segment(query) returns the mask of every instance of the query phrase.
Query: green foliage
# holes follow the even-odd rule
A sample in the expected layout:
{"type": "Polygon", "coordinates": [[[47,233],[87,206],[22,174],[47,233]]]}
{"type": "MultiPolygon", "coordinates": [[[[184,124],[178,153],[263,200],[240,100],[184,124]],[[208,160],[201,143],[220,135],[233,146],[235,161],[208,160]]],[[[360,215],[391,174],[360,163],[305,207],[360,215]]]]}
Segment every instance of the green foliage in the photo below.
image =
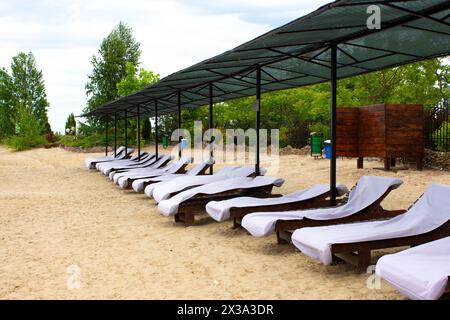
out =
{"type": "Polygon", "coordinates": [[[36,62],[34,56],[31,52],[27,53],[21,52],[13,57],[11,66],[12,92],[12,103],[16,109],[24,107],[29,108],[36,119],[42,131],[41,134],[48,133],[51,129],[47,126],[48,122],[47,112],[49,105],[47,100],[45,86],[42,71],[37,69],[36,62]]]}
{"type": "Polygon", "coordinates": [[[148,71],[143,68],[137,68],[132,62],[126,62],[126,74],[124,78],[117,84],[117,91],[120,96],[125,96],[138,91],[149,85],[154,83],[158,81],[161,76],[149,70],[148,71]]]}
{"type": "Polygon", "coordinates": [[[47,112],[49,105],[47,100],[45,86],[42,71],[38,70],[34,56],[31,52],[29,53],[21,52],[13,57],[11,65],[11,74],[5,69],[0,69],[0,137],[7,146],[17,151],[29,149],[35,146],[45,144],[47,141],[44,134],[53,140],[53,135],[48,121],[47,112]]]}
{"type": "Polygon", "coordinates": [[[433,140],[436,141],[436,150],[439,151],[446,152],[450,151],[450,122],[443,122],[438,130],[435,131],[432,135],[433,140]]]}
{"type": "Polygon", "coordinates": [[[71,113],[68,117],[65,124],[65,133],[71,135],[75,135],[76,133],[76,124],[75,117],[73,113],[71,113]]]}
{"type": "Polygon", "coordinates": [[[141,129],[141,135],[142,139],[146,141],[150,141],[151,137],[151,125],[149,119],[146,118],[142,120],[141,129]]]}
{"type": "MultiPolygon", "coordinates": [[[[84,137],[67,135],[65,135],[60,137],[59,142],[63,145],[71,146],[72,147],[76,147],[89,148],[97,146],[104,146],[105,142],[105,135],[99,134],[95,134],[84,137]]],[[[110,134],[108,137],[110,142],[114,140],[114,136],[110,134]]]]}
{"type": "MultiPolygon", "coordinates": [[[[126,75],[117,85],[117,89],[120,96],[125,96],[140,90],[149,85],[158,81],[160,76],[160,75],[153,72],[149,70],[148,71],[143,68],[138,69],[135,65],[130,62],[126,62],[126,75]]],[[[151,139],[151,130],[150,123],[148,119],[142,119],[140,124],[141,132],[141,139],[148,141],[151,139]]],[[[129,119],[128,122],[129,135],[136,137],[136,144],[137,142],[137,119],[129,119]]],[[[159,118],[160,121],[165,118],[159,118]]]]}
{"type": "Polygon", "coordinates": [[[45,144],[47,141],[42,135],[44,127],[34,115],[31,108],[25,106],[21,106],[18,110],[18,114],[16,128],[16,135],[8,137],[4,139],[4,143],[9,147],[17,151],[29,149],[36,146],[45,144]]]}
{"type": "Polygon", "coordinates": [[[15,110],[12,98],[13,98],[13,86],[11,78],[6,69],[2,68],[0,70],[0,139],[7,137],[15,133],[15,110]]]}
{"type": "MultiPolygon", "coordinates": [[[[93,68],[92,72],[88,77],[88,82],[86,85],[86,94],[88,98],[87,106],[83,110],[84,113],[90,112],[99,106],[113,100],[117,99],[119,96],[117,84],[126,77],[126,65],[128,61],[134,66],[138,66],[141,52],[140,49],[140,43],[135,40],[130,27],[124,23],[120,22],[102,42],[98,54],[92,57],[91,62],[93,68]]],[[[88,124],[95,128],[95,132],[100,132],[103,127],[102,123],[93,118],[88,120],[88,124]]]]}

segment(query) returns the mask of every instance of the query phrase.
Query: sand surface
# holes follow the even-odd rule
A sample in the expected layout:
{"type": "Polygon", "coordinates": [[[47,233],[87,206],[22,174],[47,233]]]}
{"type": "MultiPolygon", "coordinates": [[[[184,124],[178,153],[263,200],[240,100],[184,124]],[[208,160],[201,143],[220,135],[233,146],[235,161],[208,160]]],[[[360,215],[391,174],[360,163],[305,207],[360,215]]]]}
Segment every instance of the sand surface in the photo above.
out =
{"type": "MultiPolygon", "coordinates": [[[[60,149],[39,149],[17,153],[11,152],[0,146],[0,174],[2,185],[0,196],[0,299],[115,299],[380,299],[403,299],[395,290],[383,282],[380,289],[370,291],[366,285],[368,274],[358,275],[353,267],[341,264],[327,267],[301,254],[290,245],[280,246],[275,243],[275,237],[259,239],[250,236],[243,230],[231,230],[231,223],[219,224],[203,218],[197,226],[185,228],[158,214],[154,202],[144,195],[120,189],[96,171],[87,172],[83,162],[84,158],[91,155],[70,152],[60,149]]],[[[406,208],[422,193],[430,182],[450,183],[450,173],[432,170],[417,171],[412,169],[386,173],[372,168],[381,166],[380,162],[365,162],[366,169],[356,170],[356,160],[338,158],[338,182],[352,186],[361,175],[388,175],[403,179],[405,185],[393,192],[383,203],[386,208],[406,208]]],[[[328,160],[314,160],[307,156],[281,156],[279,176],[286,179],[285,185],[276,191],[286,193],[318,183],[328,183],[328,160]]]]}

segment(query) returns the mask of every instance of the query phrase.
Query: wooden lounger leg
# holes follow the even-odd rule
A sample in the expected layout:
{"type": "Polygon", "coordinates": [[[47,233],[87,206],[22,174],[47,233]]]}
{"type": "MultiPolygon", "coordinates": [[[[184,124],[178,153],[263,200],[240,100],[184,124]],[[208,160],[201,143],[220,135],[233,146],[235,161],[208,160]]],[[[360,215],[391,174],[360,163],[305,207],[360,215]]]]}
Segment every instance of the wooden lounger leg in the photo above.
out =
{"type": "Polygon", "coordinates": [[[367,271],[367,269],[371,264],[371,253],[370,249],[363,249],[358,251],[358,265],[357,267],[359,272],[363,273],[367,271]]]}
{"type": "Polygon", "coordinates": [[[384,160],[384,170],[389,171],[391,166],[390,159],[390,158],[385,157],[384,160]]]}
{"type": "Polygon", "coordinates": [[[336,253],[333,254],[333,260],[336,262],[341,261],[352,264],[353,265],[357,267],[357,271],[361,273],[366,273],[367,269],[371,264],[371,253],[370,249],[360,249],[356,252],[336,253]]]}
{"type": "Polygon", "coordinates": [[[364,159],[363,157],[359,157],[357,160],[357,168],[359,169],[363,169],[364,165],[364,159]]]}
{"type": "Polygon", "coordinates": [[[177,213],[174,217],[175,222],[183,222],[186,227],[191,226],[195,224],[195,217],[193,213],[177,213]]]}
{"type": "Polygon", "coordinates": [[[233,220],[233,227],[231,228],[236,229],[241,229],[243,228],[241,224],[242,218],[238,217],[234,217],[233,220]]]}
{"type": "Polygon", "coordinates": [[[277,239],[277,243],[281,245],[284,244],[288,244],[290,243],[292,234],[290,232],[286,231],[277,231],[276,233],[277,239]]]}

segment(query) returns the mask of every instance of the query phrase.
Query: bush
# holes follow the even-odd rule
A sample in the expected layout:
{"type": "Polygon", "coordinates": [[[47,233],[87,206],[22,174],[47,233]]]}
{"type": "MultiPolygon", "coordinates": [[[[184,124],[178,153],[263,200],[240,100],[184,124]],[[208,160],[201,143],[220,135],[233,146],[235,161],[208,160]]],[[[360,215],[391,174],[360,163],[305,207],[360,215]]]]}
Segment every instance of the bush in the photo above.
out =
{"type": "MultiPolygon", "coordinates": [[[[78,136],[67,135],[61,136],[60,140],[60,144],[73,147],[90,148],[92,147],[103,146],[105,145],[105,136],[102,134],[96,134],[84,137],[78,136]]],[[[109,134],[108,140],[110,145],[114,143],[114,136],[109,134]]]]}
{"type": "Polygon", "coordinates": [[[443,122],[439,129],[434,132],[432,136],[433,140],[436,141],[436,150],[438,151],[447,152],[445,151],[450,151],[450,122],[443,122]]]}
{"type": "Polygon", "coordinates": [[[42,136],[10,136],[12,137],[5,138],[3,141],[8,147],[17,151],[21,151],[33,148],[33,147],[46,144],[47,140],[42,136]]]}
{"type": "Polygon", "coordinates": [[[17,134],[6,138],[3,141],[7,146],[17,151],[26,150],[36,146],[43,145],[47,143],[47,139],[43,136],[41,134],[43,131],[44,126],[40,124],[33,114],[31,109],[22,105],[19,109],[17,122],[16,126],[16,130],[17,134]]]}

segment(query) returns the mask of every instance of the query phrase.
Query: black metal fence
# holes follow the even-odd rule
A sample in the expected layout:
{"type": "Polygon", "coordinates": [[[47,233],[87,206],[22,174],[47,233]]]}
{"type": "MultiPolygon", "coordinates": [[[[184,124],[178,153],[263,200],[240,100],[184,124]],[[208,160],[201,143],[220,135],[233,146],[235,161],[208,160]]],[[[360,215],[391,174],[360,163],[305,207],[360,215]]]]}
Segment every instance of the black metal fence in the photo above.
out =
{"type": "Polygon", "coordinates": [[[425,147],[432,150],[439,151],[450,152],[450,115],[449,108],[441,104],[425,111],[425,122],[424,127],[425,147]]]}

